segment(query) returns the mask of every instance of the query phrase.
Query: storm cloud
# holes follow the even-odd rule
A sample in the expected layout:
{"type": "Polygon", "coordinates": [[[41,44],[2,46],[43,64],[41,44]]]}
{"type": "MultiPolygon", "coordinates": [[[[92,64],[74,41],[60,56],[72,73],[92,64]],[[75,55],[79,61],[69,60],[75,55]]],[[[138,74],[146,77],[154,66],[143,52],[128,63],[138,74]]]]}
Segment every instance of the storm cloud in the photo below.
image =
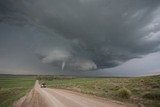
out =
{"type": "Polygon", "coordinates": [[[4,1],[0,0],[0,49],[1,53],[0,57],[8,58],[8,56],[13,57],[20,58],[21,60],[24,56],[28,58],[22,60],[27,61],[26,65],[31,62],[35,64],[38,63],[37,66],[38,67],[42,65],[48,65],[54,67],[51,69],[82,71],[97,69],[110,68],[115,67],[129,60],[136,58],[140,58],[145,55],[156,52],[160,50],[160,0],[15,0],[6,0],[4,1]]]}

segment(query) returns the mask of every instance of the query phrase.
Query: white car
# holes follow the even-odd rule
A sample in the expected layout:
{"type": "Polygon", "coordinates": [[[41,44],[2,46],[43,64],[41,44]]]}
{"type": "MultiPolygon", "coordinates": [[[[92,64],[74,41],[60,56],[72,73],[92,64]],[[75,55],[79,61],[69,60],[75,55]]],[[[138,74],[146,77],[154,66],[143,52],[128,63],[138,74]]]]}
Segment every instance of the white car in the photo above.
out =
{"type": "Polygon", "coordinates": [[[43,82],[41,85],[41,88],[46,88],[46,83],[43,82]]]}

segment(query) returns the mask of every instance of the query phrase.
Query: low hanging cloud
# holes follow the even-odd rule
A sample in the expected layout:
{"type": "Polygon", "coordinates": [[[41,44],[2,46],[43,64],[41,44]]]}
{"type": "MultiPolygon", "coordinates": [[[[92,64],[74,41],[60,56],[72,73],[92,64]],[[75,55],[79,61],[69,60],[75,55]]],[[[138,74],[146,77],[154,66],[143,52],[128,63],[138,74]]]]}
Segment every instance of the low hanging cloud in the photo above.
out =
{"type": "Polygon", "coordinates": [[[50,63],[56,61],[63,61],[67,60],[70,56],[70,54],[68,52],[59,50],[55,50],[51,52],[47,55],[47,56],[42,59],[42,62],[45,63],[50,63]]]}
{"type": "MultiPolygon", "coordinates": [[[[144,55],[159,51],[160,49],[160,9],[160,0],[133,0],[135,1],[127,0],[44,0],[20,0],[16,1],[10,0],[6,0],[4,1],[0,1],[0,19],[1,23],[9,23],[9,25],[21,26],[22,28],[26,29],[26,26],[31,26],[35,29],[31,32],[38,33],[34,38],[29,36],[34,43],[34,48],[35,52],[33,52],[34,55],[37,54],[41,56],[40,61],[45,64],[50,64],[50,65],[58,67],[63,70],[89,70],[94,69],[109,68],[117,66],[125,62],[134,58],[139,58],[144,55]]],[[[29,46],[33,44],[31,43],[29,46]]]]}
{"type": "Polygon", "coordinates": [[[55,51],[51,51],[48,55],[43,58],[42,57],[42,62],[44,63],[48,63],[56,66],[57,65],[62,67],[62,70],[64,70],[64,68],[68,69],[68,70],[72,69],[73,70],[79,70],[83,71],[88,70],[96,69],[97,67],[95,63],[93,61],[81,58],[77,58],[73,57],[70,53],[63,50],[53,50],[55,51]]]}
{"type": "Polygon", "coordinates": [[[74,58],[72,59],[67,62],[65,62],[67,66],[67,68],[71,69],[77,71],[75,70],[82,71],[86,71],[90,70],[97,69],[97,66],[92,60],[80,58],[74,58]]]}

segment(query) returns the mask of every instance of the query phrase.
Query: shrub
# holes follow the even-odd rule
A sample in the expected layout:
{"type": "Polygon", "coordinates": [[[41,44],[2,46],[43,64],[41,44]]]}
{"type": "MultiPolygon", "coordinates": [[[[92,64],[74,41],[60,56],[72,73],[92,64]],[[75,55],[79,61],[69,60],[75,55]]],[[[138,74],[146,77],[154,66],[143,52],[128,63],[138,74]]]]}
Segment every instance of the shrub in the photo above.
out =
{"type": "Polygon", "coordinates": [[[160,91],[156,92],[149,92],[144,94],[143,97],[144,98],[155,100],[160,100],[160,91]]]}
{"type": "Polygon", "coordinates": [[[131,95],[131,91],[128,89],[124,87],[122,89],[121,87],[118,91],[118,96],[122,98],[129,99],[131,95]]]}

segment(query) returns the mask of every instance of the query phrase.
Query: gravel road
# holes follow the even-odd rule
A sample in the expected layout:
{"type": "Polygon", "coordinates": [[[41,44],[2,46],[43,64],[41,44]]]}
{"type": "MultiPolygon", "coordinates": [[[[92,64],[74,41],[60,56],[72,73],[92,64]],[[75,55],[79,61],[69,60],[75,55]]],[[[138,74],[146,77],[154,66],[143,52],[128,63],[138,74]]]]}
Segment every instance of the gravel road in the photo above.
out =
{"type": "Polygon", "coordinates": [[[22,98],[16,102],[14,103],[13,107],[136,107],[136,106],[129,104],[122,103],[118,102],[110,101],[109,100],[107,101],[100,98],[91,96],[78,93],[66,90],[59,89],[41,88],[37,80],[33,89],[32,89],[30,93],[22,98]]]}

